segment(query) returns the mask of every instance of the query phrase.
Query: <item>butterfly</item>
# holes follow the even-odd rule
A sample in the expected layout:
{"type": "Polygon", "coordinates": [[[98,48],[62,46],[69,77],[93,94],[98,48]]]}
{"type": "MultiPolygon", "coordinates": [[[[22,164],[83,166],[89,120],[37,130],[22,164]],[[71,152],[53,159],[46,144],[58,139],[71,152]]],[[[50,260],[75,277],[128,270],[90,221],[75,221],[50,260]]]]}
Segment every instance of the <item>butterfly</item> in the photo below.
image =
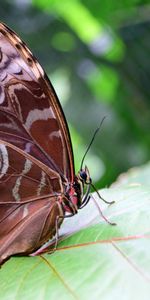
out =
{"type": "Polygon", "coordinates": [[[54,89],[47,76],[24,42],[10,29],[4,24],[0,22],[0,264],[6,261],[9,257],[17,254],[24,255],[28,255],[38,250],[43,244],[56,235],[56,234],[67,213],[71,216],[77,213],[79,208],[81,208],[88,203],[90,196],[91,178],[87,167],[82,167],[76,176],[75,172],[72,145],[67,123],[65,117],[54,89]]]}

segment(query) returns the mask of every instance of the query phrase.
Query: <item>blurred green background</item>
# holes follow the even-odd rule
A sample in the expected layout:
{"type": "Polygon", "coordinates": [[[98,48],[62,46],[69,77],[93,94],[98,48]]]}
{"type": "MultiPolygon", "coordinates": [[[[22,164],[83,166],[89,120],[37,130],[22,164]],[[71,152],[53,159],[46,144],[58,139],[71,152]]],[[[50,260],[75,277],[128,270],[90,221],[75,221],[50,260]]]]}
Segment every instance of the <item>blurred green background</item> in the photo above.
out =
{"type": "Polygon", "coordinates": [[[103,117],[107,117],[85,161],[89,168],[93,180],[98,188],[110,185],[119,174],[134,166],[140,165],[149,160],[150,137],[149,130],[150,106],[149,98],[150,94],[150,6],[149,1],[135,0],[118,1],[108,0],[103,1],[95,0],[32,0],[18,0],[6,1],[2,0],[0,4],[0,19],[17,32],[30,48],[45,69],[54,86],[64,110],[70,128],[74,151],[76,171],[78,171],[82,157],[95,130],[103,117]]]}

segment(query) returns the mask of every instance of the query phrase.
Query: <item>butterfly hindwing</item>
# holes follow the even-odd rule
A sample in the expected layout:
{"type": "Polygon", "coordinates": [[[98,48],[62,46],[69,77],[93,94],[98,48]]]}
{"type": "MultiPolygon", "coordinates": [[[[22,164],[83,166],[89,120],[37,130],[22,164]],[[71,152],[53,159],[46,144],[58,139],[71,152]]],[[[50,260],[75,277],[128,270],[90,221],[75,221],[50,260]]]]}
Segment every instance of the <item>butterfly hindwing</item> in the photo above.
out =
{"type": "MultiPolygon", "coordinates": [[[[36,201],[24,203],[7,204],[7,211],[8,213],[7,218],[3,218],[0,222],[0,228],[1,226],[0,235],[0,264],[6,260],[10,256],[16,254],[22,254],[26,255],[35,251],[47,241],[55,235],[56,231],[56,221],[58,216],[62,215],[61,207],[57,205],[55,196],[51,197],[45,198],[41,201],[40,199],[36,201]]],[[[0,204],[0,210],[3,211],[3,204],[0,204]]],[[[59,219],[59,224],[57,224],[59,227],[63,219],[59,219]]]]}
{"type": "Polygon", "coordinates": [[[27,154],[21,150],[20,151],[14,146],[5,142],[0,141],[0,195],[0,203],[15,203],[26,202],[30,200],[30,202],[35,200],[38,198],[54,194],[57,189],[57,193],[62,193],[60,178],[59,174],[49,168],[41,163],[39,164],[38,160],[27,154]]]}

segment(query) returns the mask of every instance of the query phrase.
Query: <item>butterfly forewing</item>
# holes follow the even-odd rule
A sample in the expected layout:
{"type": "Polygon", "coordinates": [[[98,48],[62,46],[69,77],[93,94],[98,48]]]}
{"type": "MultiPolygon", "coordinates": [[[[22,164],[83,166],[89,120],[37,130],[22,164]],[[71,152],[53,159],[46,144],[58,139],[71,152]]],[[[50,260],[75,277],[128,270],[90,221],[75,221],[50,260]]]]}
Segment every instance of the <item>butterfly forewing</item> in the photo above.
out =
{"type": "MultiPolygon", "coordinates": [[[[74,167],[72,149],[69,132],[65,118],[57,97],[48,79],[43,70],[26,46],[15,33],[6,26],[0,23],[0,263],[6,260],[9,256],[20,253],[27,254],[31,253],[37,249],[56,233],[56,227],[59,227],[63,219],[65,212],[62,203],[66,197],[66,193],[73,183],[74,177],[74,167]]],[[[76,202],[76,195],[74,195],[74,190],[71,186],[71,192],[76,202]]]]}
{"type": "MultiPolygon", "coordinates": [[[[41,67],[33,57],[23,42],[17,37],[15,33],[2,24],[0,26],[0,65],[1,73],[0,78],[1,82],[0,95],[0,137],[6,141],[18,146],[18,139],[19,141],[19,145],[24,151],[24,139],[21,146],[21,138],[27,138],[27,143],[30,143],[36,144],[36,148],[43,154],[41,156],[37,154],[36,158],[38,158],[55,170],[59,171],[62,177],[66,177],[70,180],[73,180],[74,171],[72,149],[68,129],[60,106],[53,89],[41,67]],[[1,122],[2,118],[7,120],[1,122]],[[12,135],[18,137],[13,139],[12,135]],[[9,118],[9,124],[7,121],[9,118]]],[[[36,156],[35,152],[32,153],[32,146],[30,152],[30,154],[36,156]]]]}

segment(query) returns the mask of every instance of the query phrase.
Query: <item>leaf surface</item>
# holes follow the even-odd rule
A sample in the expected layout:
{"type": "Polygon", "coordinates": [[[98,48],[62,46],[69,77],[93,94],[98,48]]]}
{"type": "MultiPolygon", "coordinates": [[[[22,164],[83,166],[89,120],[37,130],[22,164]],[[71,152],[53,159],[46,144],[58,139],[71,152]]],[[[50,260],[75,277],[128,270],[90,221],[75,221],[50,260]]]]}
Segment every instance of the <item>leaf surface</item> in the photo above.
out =
{"type": "MultiPolygon", "coordinates": [[[[46,254],[36,257],[14,257],[8,260],[2,267],[0,271],[0,299],[7,300],[26,300],[35,299],[40,300],[59,299],[92,299],[97,300],[101,299],[105,300],[136,299],[148,300],[150,293],[150,260],[149,255],[150,241],[150,165],[134,169],[123,175],[108,189],[101,190],[100,192],[103,197],[108,200],[116,200],[115,204],[111,205],[102,205],[102,209],[105,216],[110,220],[118,224],[115,226],[111,226],[104,221],[92,200],[77,216],[67,219],[61,229],[60,233],[63,239],[59,244],[57,251],[51,255],[46,254]],[[74,234],[70,235],[73,230],[74,234]]],[[[95,194],[93,196],[100,205],[102,204],[95,194]]]]}

